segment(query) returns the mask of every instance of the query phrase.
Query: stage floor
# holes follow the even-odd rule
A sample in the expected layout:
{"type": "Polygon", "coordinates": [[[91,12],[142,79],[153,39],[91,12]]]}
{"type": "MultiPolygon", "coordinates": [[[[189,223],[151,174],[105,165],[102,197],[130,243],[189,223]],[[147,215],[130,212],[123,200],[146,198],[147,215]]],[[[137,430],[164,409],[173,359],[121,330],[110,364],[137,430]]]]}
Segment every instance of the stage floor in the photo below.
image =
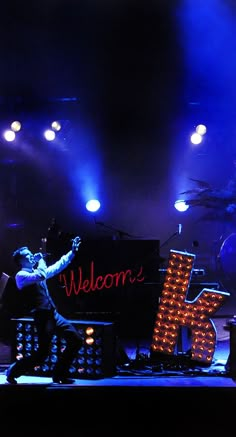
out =
{"type": "MultiPolygon", "coordinates": [[[[192,367],[191,362],[183,355],[179,354],[171,362],[157,363],[152,362],[150,358],[150,339],[120,339],[118,351],[116,373],[114,376],[100,379],[75,379],[74,384],[66,386],[68,388],[93,387],[124,386],[152,386],[156,387],[171,386],[183,387],[187,386],[217,386],[234,387],[235,383],[226,371],[226,365],[229,354],[230,344],[229,331],[225,330],[226,323],[227,319],[219,318],[214,321],[217,331],[217,341],[214,355],[211,366],[207,367],[196,366],[192,367]]],[[[5,371],[11,362],[11,346],[0,342],[0,385],[6,384],[5,371]]],[[[17,386],[22,385],[26,386],[29,385],[33,386],[37,385],[54,388],[57,386],[51,382],[51,377],[37,376],[24,376],[19,377],[17,386]]]]}
{"type": "Polygon", "coordinates": [[[216,374],[196,376],[191,375],[147,376],[143,374],[129,375],[117,375],[113,377],[96,380],[78,380],[72,385],[60,385],[52,384],[50,378],[26,376],[20,377],[17,385],[13,386],[5,383],[5,375],[1,374],[0,381],[1,425],[5,436],[40,437],[59,435],[66,436],[74,435],[84,437],[108,437],[113,436],[118,437],[129,434],[141,437],[151,434],[158,434],[163,433],[180,437],[200,436],[235,437],[235,419],[233,411],[236,400],[236,384],[230,376],[216,374]]]}
{"type": "Polygon", "coordinates": [[[20,376],[17,385],[6,384],[5,371],[9,364],[3,363],[0,367],[0,388],[1,424],[5,436],[40,437],[51,436],[56,434],[64,436],[77,435],[83,437],[99,436],[104,437],[127,435],[127,433],[141,437],[148,434],[165,432],[165,434],[181,437],[197,436],[206,437],[212,436],[235,437],[235,418],[232,409],[236,403],[236,381],[224,370],[229,351],[228,346],[228,339],[218,342],[213,363],[209,368],[196,368],[192,369],[179,363],[173,367],[158,369],[150,363],[146,355],[146,347],[139,346],[140,357],[136,357],[137,351],[134,345],[126,344],[126,352],[130,362],[117,366],[117,375],[100,379],[75,379],[74,384],[66,385],[59,385],[51,383],[51,378],[40,376],[20,376]]]}
{"type": "MultiPolygon", "coordinates": [[[[184,356],[178,355],[170,362],[152,362],[147,347],[143,345],[146,341],[139,345],[138,350],[133,343],[129,341],[124,345],[122,350],[126,359],[122,358],[124,362],[117,365],[116,372],[113,376],[96,379],[79,378],[74,379],[74,383],[64,386],[67,388],[92,387],[107,387],[111,386],[115,387],[122,386],[151,386],[155,387],[172,386],[182,387],[189,386],[216,386],[234,387],[235,384],[226,369],[226,365],[229,353],[229,341],[227,339],[222,341],[218,341],[212,364],[208,367],[196,366],[192,366],[190,361],[184,356]]],[[[21,385],[25,386],[29,385],[33,386],[38,385],[55,389],[59,385],[53,384],[50,377],[44,376],[24,375],[17,379],[17,387],[21,385]]],[[[0,385],[5,384],[10,385],[6,383],[5,372],[10,363],[9,357],[7,361],[0,364],[0,385]]]]}
{"type": "Polygon", "coordinates": [[[1,424],[4,429],[4,435],[11,437],[51,436],[56,434],[66,436],[74,434],[82,437],[103,436],[101,437],[119,436],[131,433],[140,436],[163,432],[177,436],[208,436],[235,437],[235,418],[232,409],[236,403],[236,381],[226,370],[225,366],[229,355],[229,332],[221,328],[222,320],[218,327],[218,338],[213,361],[210,367],[193,367],[187,362],[178,359],[170,364],[166,363],[161,365],[150,362],[149,349],[149,342],[145,340],[134,341],[130,340],[121,341],[121,348],[124,362],[118,364],[115,376],[98,379],[75,379],[75,383],[68,385],[53,384],[50,377],[25,375],[18,378],[17,386],[6,383],[5,371],[10,363],[9,347],[3,344],[0,348],[0,386],[1,424]]]}

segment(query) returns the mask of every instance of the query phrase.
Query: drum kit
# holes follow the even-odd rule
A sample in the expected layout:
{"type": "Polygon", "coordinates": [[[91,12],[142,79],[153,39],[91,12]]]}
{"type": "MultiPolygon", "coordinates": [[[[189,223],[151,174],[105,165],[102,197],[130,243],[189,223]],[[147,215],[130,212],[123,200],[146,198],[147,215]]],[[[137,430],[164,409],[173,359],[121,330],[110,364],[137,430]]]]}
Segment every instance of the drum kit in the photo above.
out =
{"type": "Polygon", "coordinates": [[[226,188],[222,189],[214,189],[205,181],[189,178],[194,184],[194,188],[181,193],[189,198],[184,202],[191,207],[203,207],[207,211],[201,218],[202,220],[212,222],[212,221],[220,223],[223,225],[224,229],[228,228],[227,236],[222,244],[222,235],[217,244],[218,246],[216,257],[216,269],[221,286],[232,295],[235,294],[236,299],[236,232],[233,231],[236,230],[236,173],[233,178],[231,178],[226,188]]]}

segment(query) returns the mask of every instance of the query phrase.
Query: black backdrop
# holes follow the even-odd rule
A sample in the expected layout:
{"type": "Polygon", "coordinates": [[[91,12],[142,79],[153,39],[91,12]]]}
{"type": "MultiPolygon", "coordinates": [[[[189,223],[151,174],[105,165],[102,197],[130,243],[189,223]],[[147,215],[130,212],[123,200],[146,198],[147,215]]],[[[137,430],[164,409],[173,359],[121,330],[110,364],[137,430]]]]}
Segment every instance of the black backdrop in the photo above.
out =
{"type": "MultiPolygon", "coordinates": [[[[68,268],[63,272],[63,276],[66,280],[61,279],[61,274],[48,281],[49,290],[61,313],[72,318],[114,320],[117,324],[119,335],[123,337],[145,337],[151,334],[153,326],[154,317],[157,309],[160,285],[159,278],[159,240],[93,240],[82,243],[79,249],[78,254],[68,268]],[[94,267],[94,283],[98,276],[113,275],[120,271],[132,270],[133,278],[137,275],[143,279],[139,282],[126,280],[123,285],[120,281],[109,288],[96,289],[86,292],[80,289],[77,294],[73,288],[69,296],[66,292],[66,285],[68,290],[71,284],[71,272],[77,292],[79,279],[82,273],[82,282],[90,279],[92,262],[94,267]],[[142,266],[142,275],[138,274],[142,266]]],[[[50,251],[55,259],[48,260],[48,264],[57,259],[60,254],[60,245],[54,248],[50,245],[50,251]]]]}
{"type": "MultiPolygon", "coordinates": [[[[138,342],[142,339],[151,338],[160,292],[159,265],[160,261],[159,250],[160,245],[159,240],[90,240],[82,243],[74,260],[62,273],[48,280],[48,287],[60,313],[71,319],[113,321],[117,329],[117,334],[120,338],[133,340],[138,342]],[[67,288],[70,288],[70,278],[73,273],[73,282],[77,291],[80,272],[82,272],[82,282],[87,281],[91,284],[91,262],[94,266],[94,283],[99,275],[103,278],[109,274],[111,279],[117,273],[128,270],[132,270],[132,278],[141,278],[140,282],[130,282],[128,277],[123,284],[120,279],[118,284],[107,281],[111,286],[86,292],[80,289],[76,294],[73,288],[69,296],[66,292],[65,282],[61,275],[66,279],[67,288]],[[139,276],[140,268],[142,272],[139,276]]],[[[30,315],[24,314],[13,276],[9,276],[0,304],[0,338],[4,341],[9,342],[11,335],[11,317],[20,317],[30,315]]],[[[61,236],[58,238],[48,240],[47,249],[48,254],[47,261],[48,265],[52,264],[71,247],[71,235],[61,236]]]]}

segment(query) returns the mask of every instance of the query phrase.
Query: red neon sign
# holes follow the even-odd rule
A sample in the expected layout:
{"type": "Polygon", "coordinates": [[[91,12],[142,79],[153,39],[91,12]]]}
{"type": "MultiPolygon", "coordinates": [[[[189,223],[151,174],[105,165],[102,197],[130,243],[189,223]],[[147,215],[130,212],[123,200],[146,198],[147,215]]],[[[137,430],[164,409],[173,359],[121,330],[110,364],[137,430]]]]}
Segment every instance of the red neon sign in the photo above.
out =
{"type": "Polygon", "coordinates": [[[59,274],[59,281],[64,285],[66,294],[69,298],[72,294],[78,295],[81,291],[87,293],[98,290],[109,289],[114,287],[116,288],[121,286],[123,287],[128,284],[140,283],[145,280],[143,273],[143,266],[141,265],[138,270],[136,269],[130,269],[130,268],[113,273],[107,273],[104,275],[95,275],[95,268],[94,261],[91,261],[90,268],[89,277],[87,278],[84,277],[83,270],[81,266],[78,267],[78,275],[75,275],[75,270],[70,270],[68,275],[67,272],[59,274]]]}

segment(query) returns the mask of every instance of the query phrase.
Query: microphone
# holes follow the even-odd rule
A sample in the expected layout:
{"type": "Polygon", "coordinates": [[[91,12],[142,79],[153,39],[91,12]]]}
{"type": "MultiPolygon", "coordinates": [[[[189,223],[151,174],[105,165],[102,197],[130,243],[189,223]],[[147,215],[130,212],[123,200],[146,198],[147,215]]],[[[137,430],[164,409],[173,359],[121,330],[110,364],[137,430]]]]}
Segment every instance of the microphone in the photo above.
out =
{"type": "Polygon", "coordinates": [[[44,253],[38,252],[40,253],[35,253],[33,256],[35,261],[38,262],[40,259],[45,258],[46,258],[52,254],[48,253],[44,253]]]}
{"type": "Polygon", "coordinates": [[[182,232],[182,224],[178,224],[178,234],[179,236],[182,232]]]}

